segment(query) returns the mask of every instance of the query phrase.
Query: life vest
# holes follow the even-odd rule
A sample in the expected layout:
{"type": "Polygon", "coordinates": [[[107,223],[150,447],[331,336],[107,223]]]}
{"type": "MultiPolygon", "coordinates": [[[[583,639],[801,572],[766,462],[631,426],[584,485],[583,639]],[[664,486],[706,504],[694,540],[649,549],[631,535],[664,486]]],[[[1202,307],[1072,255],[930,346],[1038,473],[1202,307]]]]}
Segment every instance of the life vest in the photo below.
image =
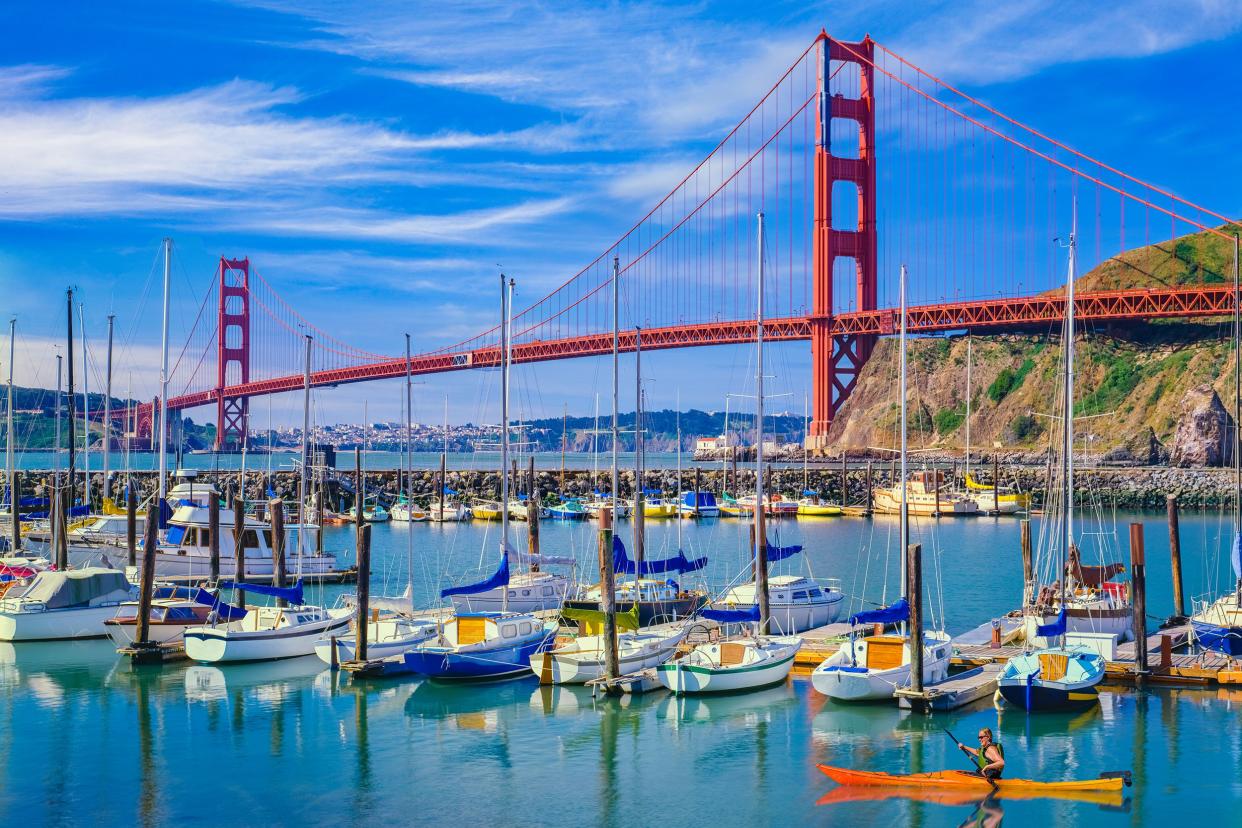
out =
{"type": "MultiPolygon", "coordinates": [[[[992,761],[985,757],[986,749],[981,749],[978,753],[972,756],[980,773],[992,761]]],[[[1002,761],[1004,760],[1004,752],[1002,744],[998,742],[994,742],[988,747],[995,747],[1002,761]]]]}

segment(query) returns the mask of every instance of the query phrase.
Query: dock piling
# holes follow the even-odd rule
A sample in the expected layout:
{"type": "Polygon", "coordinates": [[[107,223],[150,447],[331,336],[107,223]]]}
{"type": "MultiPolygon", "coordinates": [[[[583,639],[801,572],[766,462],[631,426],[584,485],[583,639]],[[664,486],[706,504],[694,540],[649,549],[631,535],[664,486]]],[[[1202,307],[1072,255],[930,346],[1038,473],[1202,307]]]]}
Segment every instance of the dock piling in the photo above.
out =
{"type": "MultiPolygon", "coordinates": [[[[276,498],[270,501],[270,511],[272,531],[272,545],[274,585],[279,588],[287,587],[286,566],[286,544],[284,512],[284,505],[282,500],[276,498]]],[[[287,606],[287,602],[283,599],[278,599],[278,606],[283,607],[287,606]]]]}
{"type": "Polygon", "coordinates": [[[1135,671],[1136,683],[1142,685],[1149,674],[1148,663],[1146,625],[1145,562],[1143,523],[1133,522],[1130,526],[1131,582],[1133,590],[1132,602],[1135,645],[1135,671]]]}
{"type": "MultiPolygon", "coordinates": [[[[605,647],[605,674],[608,679],[614,680],[620,675],[616,615],[615,577],[612,558],[612,509],[604,509],[600,511],[598,542],[598,557],[602,597],[601,605],[605,615],[604,623],[605,647]]],[[[635,578],[636,594],[637,598],[638,574],[635,578]]]]}
{"type": "Polygon", "coordinates": [[[210,579],[213,584],[219,581],[220,574],[220,542],[219,538],[220,526],[220,505],[218,497],[213,495],[208,498],[209,542],[209,557],[210,579]]]}
{"type": "Polygon", "coordinates": [[[240,497],[235,497],[233,501],[234,521],[234,549],[235,567],[234,582],[239,585],[236,596],[238,606],[244,608],[245,604],[245,591],[239,587],[245,582],[245,550],[244,546],[245,524],[244,500],[240,497]]]}
{"type": "Polygon", "coordinates": [[[921,545],[916,543],[909,545],[905,551],[907,555],[907,578],[906,593],[910,608],[909,615],[910,683],[909,688],[912,693],[923,693],[923,676],[924,654],[923,647],[921,545]]]}
{"type": "Polygon", "coordinates": [[[126,532],[127,552],[127,565],[132,568],[137,566],[136,550],[137,544],[137,496],[132,483],[127,486],[127,528],[126,532]]]}
{"type": "Polygon", "coordinates": [[[1030,518],[1023,518],[1020,523],[1020,537],[1024,584],[1023,593],[1023,606],[1031,606],[1034,602],[1035,582],[1033,564],[1032,543],[1030,518]]]}
{"type": "Polygon", "coordinates": [[[137,648],[146,648],[151,646],[150,637],[150,620],[153,585],[154,585],[159,513],[158,505],[154,503],[148,507],[144,537],[144,549],[136,632],[134,643],[137,648]]]}
{"type": "Polygon", "coordinates": [[[354,661],[363,663],[367,662],[367,646],[368,626],[371,524],[363,524],[357,535],[356,548],[358,571],[354,661]]]}
{"type": "Polygon", "coordinates": [[[1184,622],[1186,615],[1183,587],[1178,506],[1176,495],[1166,495],[1166,502],[1172,574],[1172,582],[1174,606],[1174,617],[1170,619],[1168,623],[1177,623],[1184,622]]]}

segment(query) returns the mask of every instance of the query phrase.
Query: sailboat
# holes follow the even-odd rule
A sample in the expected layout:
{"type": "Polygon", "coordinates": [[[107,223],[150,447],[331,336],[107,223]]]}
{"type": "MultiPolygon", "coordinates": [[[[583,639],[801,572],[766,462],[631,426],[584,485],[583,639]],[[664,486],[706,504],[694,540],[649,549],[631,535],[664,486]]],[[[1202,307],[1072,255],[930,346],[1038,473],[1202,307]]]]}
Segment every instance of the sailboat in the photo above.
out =
{"type": "Polygon", "coordinates": [[[457,496],[457,492],[448,488],[447,483],[448,416],[448,402],[446,396],[444,408],[443,445],[440,461],[440,468],[437,486],[438,498],[432,502],[428,510],[428,516],[432,522],[455,522],[468,520],[472,517],[470,508],[458,500],[452,500],[447,498],[457,496]]]}
{"type": "MultiPolygon", "coordinates": [[[[857,636],[853,632],[837,652],[820,664],[812,673],[812,684],[817,691],[838,701],[870,701],[891,699],[895,691],[911,684],[912,640],[905,633],[905,626],[910,617],[910,600],[922,600],[920,595],[906,595],[888,607],[854,614],[849,620],[852,629],[861,625],[902,623],[902,634],[857,636]]],[[[906,587],[907,550],[909,543],[909,502],[907,482],[907,347],[906,268],[902,265],[900,280],[900,441],[900,527],[901,571],[903,591],[906,587]]],[[[947,679],[952,646],[950,637],[942,631],[921,631],[922,661],[922,681],[927,685],[947,679]]]]}
{"type": "Polygon", "coordinates": [[[119,571],[113,569],[88,568],[74,571],[38,571],[27,585],[11,587],[0,600],[0,641],[24,641],[99,638],[106,636],[104,622],[115,614],[121,603],[136,597],[136,590],[119,571]]]}
{"type": "MultiPolygon", "coordinates": [[[[771,619],[766,534],[764,515],[757,514],[753,549],[757,596],[754,605],[743,609],[703,610],[702,617],[722,623],[755,622],[754,634],[697,644],[686,655],[657,668],[657,676],[663,686],[675,693],[734,692],[759,689],[784,682],[792,669],[794,659],[802,644],[802,638],[792,635],[768,637],[768,629],[771,619]]],[[[756,454],[756,502],[763,502],[764,489],[763,416],[764,403],[763,370],[764,298],[764,214],[758,213],[759,273],[758,277],[756,402],[757,443],[756,454]]]]}
{"type": "Polygon", "coordinates": [[[1102,656],[1081,647],[1069,647],[1066,636],[1076,625],[1080,628],[1106,627],[1123,612],[1128,625],[1131,610],[1115,603],[1113,593],[1099,588],[1113,569],[1107,568],[1091,581],[1082,574],[1074,544],[1074,387],[1076,240],[1076,216],[1069,242],[1064,339],[1061,500],[1064,511],[1060,521],[1050,523],[1060,530],[1059,594],[1053,599],[1054,588],[1043,589],[1034,606],[1023,607],[1027,647],[1039,647],[1010,658],[998,679],[999,691],[1006,701],[1030,711],[1077,709],[1098,703],[1097,686],[1106,674],[1102,656]]]}
{"type": "Polygon", "coordinates": [[[452,598],[455,614],[437,626],[435,637],[403,653],[406,669],[440,679],[494,679],[521,675],[529,670],[530,657],[552,645],[558,628],[557,620],[542,620],[533,614],[536,609],[558,608],[569,587],[569,578],[535,570],[511,579],[511,560],[518,557],[509,542],[508,486],[509,434],[510,301],[513,282],[506,283],[501,274],[501,502],[500,565],[491,577],[478,583],[441,589],[441,598],[452,598]],[[482,611],[473,608],[476,600],[489,609],[482,611]],[[498,603],[496,611],[489,608],[498,603]]]}
{"type": "MultiPolygon", "coordinates": [[[[216,594],[200,589],[197,600],[212,607],[209,624],[184,629],[185,654],[193,660],[205,662],[235,662],[269,660],[312,655],[317,639],[344,632],[348,627],[352,611],[347,607],[326,608],[304,603],[302,580],[300,576],[294,586],[248,584],[243,581],[222,581],[216,594]],[[235,606],[222,602],[219,593],[226,589],[274,598],[281,603],[276,606],[235,606]]],[[[311,337],[305,337],[304,397],[299,496],[299,527],[305,526],[307,460],[309,456],[310,408],[311,337]]],[[[307,533],[301,530],[297,534],[297,546],[300,559],[307,533]]],[[[279,539],[282,554],[285,539],[279,539]]]]}

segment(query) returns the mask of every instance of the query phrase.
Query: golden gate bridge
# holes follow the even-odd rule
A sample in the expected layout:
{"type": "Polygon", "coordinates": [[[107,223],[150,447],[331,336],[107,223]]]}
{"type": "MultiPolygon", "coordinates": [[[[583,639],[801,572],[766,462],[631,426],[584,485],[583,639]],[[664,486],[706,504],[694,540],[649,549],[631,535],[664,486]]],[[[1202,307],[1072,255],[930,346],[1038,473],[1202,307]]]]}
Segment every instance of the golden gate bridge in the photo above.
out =
{"type": "MultiPolygon", "coordinates": [[[[754,341],[753,300],[756,272],[753,216],[762,209],[768,225],[765,339],[811,341],[811,445],[821,447],[879,337],[897,331],[895,277],[899,263],[909,263],[914,277],[907,324],[911,333],[1000,331],[1053,325],[1064,317],[1060,258],[1052,239],[1070,232],[1070,211],[1078,209],[1080,256],[1105,264],[1140,286],[1085,284],[1075,300],[1079,320],[1129,321],[1226,315],[1235,308],[1231,263],[1185,240],[1195,233],[1232,252],[1237,244],[1230,219],[1110,166],[1021,123],[916,66],[872,39],[846,43],[821,32],[757,103],[674,188],[611,245],[545,297],[514,314],[513,362],[537,362],[610,353],[612,346],[611,282],[616,272],[629,326],[620,332],[620,349],[632,352],[640,325],[644,350],[735,344],[754,341]],[[1152,246],[1162,254],[1154,264],[1124,256],[1131,247],[1152,246]]],[[[492,367],[500,363],[500,326],[407,359],[360,350],[302,317],[246,259],[222,258],[170,375],[170,410],[216,407],[218,449],[237,445],[246,433],[250,398],[302,389],[305,337],[313,342],[312,386],[328,386],[405,376],[492,367]]],[[[151,436],[155,400],[136,411],[137,435],[151,436]]]]}

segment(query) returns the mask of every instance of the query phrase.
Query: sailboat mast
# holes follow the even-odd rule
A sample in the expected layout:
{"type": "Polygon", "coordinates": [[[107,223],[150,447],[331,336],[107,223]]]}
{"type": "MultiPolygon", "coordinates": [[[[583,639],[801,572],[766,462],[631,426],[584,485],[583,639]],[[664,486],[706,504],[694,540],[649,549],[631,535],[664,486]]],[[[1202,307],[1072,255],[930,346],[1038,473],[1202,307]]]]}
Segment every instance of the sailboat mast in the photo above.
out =
{"type": "MultiPolygon", "coordinates": [[[[164,253],[163,300],[160,389],[159,436],[159,467],[157,513],[162,519],[166,495],[167,435],[167,422],[168,410],[167,406],[168,388],[169,318],[172,242],[171,237],[163,239],[164,253]]],[[[223,428],[223,423],[218,423],[217,428],[223,428]]]]}
{"type": "Polygon", "coordinates": [[[16,319],[12,318],[10,322],[9,353],[6,402],[6,480],[9,491],[9,502],[12,527],[12,551],[16,552],[20,548],[19,503],[15,481],[14,444],[15,437],[14,420],[14,380],[15,334],[16,319]]]}
{"type": "Polygon", "coordinates": [[[69,495],[69,504],[67,510],[72,508],[75,493],[76,451],[76,405],[74,375],[73,342],[73,291],[71,287],[67,292],[67,346],[66,350],[67,366],[68,432],[67,479],[69,495]]]}
{"type": "Polygon", "coordinates": [[[107,317],[108,325],[108,332],[106,358],[106,370],[103,420],[104,428],[103,458],[102,463],[105,495],[111,497],[110,462],[111,438],[112,431],[111,410],[113,367],[113,340],[115,315],[110,313],[107,317]]]}
{"type": "Polygon", "coordinates": [[[598,485],[598,456],[599,406],[599,394],[595,393],[594,418],[592,436],[592,473],[591,482],[593,487],[598,485]]]}
{"type": "Polygon", "coordinates": [[[765,276],[764,213],[759,211],[757,218],[758,266],[757,293],[756,336],[756,492],[754,526],[754,546],[755,574],[760,618],[759,627],[761,633],[767,635],[770,615],[767,563],[767,547],[765,517],[764,467],[764,352],[763,347],[764,325],[764,280],[765,276]]]}
{"type": "MultiPolygon", "coordinates": [[[[803,458],[803,490],[804,496],[809,488],[809,478],[808,455],[805,438],[809,435],[809,402],[808,397],[804,392],[804,425],[803,458]]],[[[842,503],[845,504],[845,495],[843,491],[842,496],[842,503]]]]}
{"type": "Polygon", "coordinates": [[[563,499],[565,490],[566,454],[567,446],[567,403],[563,403],[562,443],[561,458],[560,485],[560,494],[563,499]]]}
{"type": "MultiPolygon", "coordinates": [[[[60,468],[60,451],[62,446],[61,409],[63,404],[62,387],[63,355],[57,354],[56,402],[53,498],[49,501],[54,555],[58,568],[62,563],[60,552],[61,547],[60,538],[64,530],[60,519],[63,494],[61,487],[60,468]]],[[[67,564],[67,560],[62,562],[67,564]]]]}
{"type": "MultiPolygon", "coordinates": [[[[680,553],[682,546],[682,521],[681,506],[684,499],[682,481],[682,435],[680,425],[680,394],[678,389],[676,396],[676,403],[677,409],[676,413],[677,465],[677,483],[675,488],[677,501],[676,505],[677,511],[675,516],[677,520],[677,549],[680,553]]],[[[696,487],[693,497],[692,516],[697,517],[698,496],[696,487]]]]}
{"type": "Polygon", "coordinates": [[[638,596],[643,562],[645,558],[645,493],[643,455],[643,410],[641,356],[641,328],[635,327],[635,374],[636,392],[635,415],[635,474],[633,528],[634,533],[635,585],[636,601],[638,596]]]}
{"type": "Polygon", "coordinates": [[[83,410],[84,414],[84,442],[83,446],[84,468],[84,502],[87,512],[90,513],[91,495],[90,456],[90,414],[89,391],[89,369],[87,339],[84,315],[84,303],[79,303],[78,307],[81,338],[84,402],[83,410]]]}
{"type": "Polygon", "coordinates": [[[612,315],[613,327],[612,350],[612,415],[611,438],[611,486],[612,516],[615,530],[615,523],[618,516],[619,481],[618,452],[619,429],[618,424],[619,389],[619,258],[614,256],[612,272],[612,315]]]}
{"type": "MultiPolygon", "coordinates": [[[[304,542],[306,519],[305,512],[307,489],[307,469],[310,458],[310,399],[313,338],[307,333],[305,340],[304,372],[303,383],[303,419],[300,472],[299,481],[298,541],[299,571],[300,576],[303,557],[305,553],[304,542]]],[[[360,503],[359,510],[363,509],[360,503]]]]}
{"type": "MultiPolygon", "coordinates": [[[[502,273],[500,277],[501,297],[501,341],[500,346],[501,368],[501,465],[500,473],[501,485],[501,539],[502,554],[507,556],[509,548],[509,482],[508,478],[509,448],[509,341],[509,300],[512,288],[512,280],[506,285],[506,278],[502,273]]],[[[507,600],[508,590],[503,589],[503,609],[507,611],[507,600]]]]}
{"type": "Polygon", "coordinates": [[[1064,612],[1068,576],[1066,569],[1070,549],[1074,536],[1073,524],[1074,510],[1074,468],[1073,457],[1074,435],[1074,402],[1073,397],[1074,377],[1075,329],[1076,231],[1076,201],[1069,245],[1066,291],[1065,357],[1064,387],[1063,468],[1063,486],[1062,493],[1065,515],[1064,519],[1060,568],[1060,609],[1064,612]]]}
{"type": "MultiPolygon", "coordinates": [[[[900,416],[900,503],[899,550],[901,580],[903,593],[906,589],[907,579],[907,550],[909,543],[909,525],[907,453],[908,449],[907,436],[907,315],[907,266],[902,265],[900,271],[899,289],[900,297],[899,376],[900,416]]],[[[906,624],[903,620],[901,627],[902,636],[906,634],[906,624]]],[[[920,596],[906,596],[908,601],[920,596]]]]}
{"type": "MultiPolygon", "coordinates": [[[[405,333],[406,366],[405,389],[405,444],[407,460],[406,481],[406,504],[408,521],[413,523],[412,482],[412,357],[410,333],[405,333]]],[[[407,532],[407,553],[408,587],[411,599],[413,602],[413,570],[414,566],[413,547],[413,531],[407,532]]],[[[442,470],[440,490],[443,498],[443,472],[442,470]]],[[[443,516],[442,501],[441,503],[441,517],[443,516]]]]}

